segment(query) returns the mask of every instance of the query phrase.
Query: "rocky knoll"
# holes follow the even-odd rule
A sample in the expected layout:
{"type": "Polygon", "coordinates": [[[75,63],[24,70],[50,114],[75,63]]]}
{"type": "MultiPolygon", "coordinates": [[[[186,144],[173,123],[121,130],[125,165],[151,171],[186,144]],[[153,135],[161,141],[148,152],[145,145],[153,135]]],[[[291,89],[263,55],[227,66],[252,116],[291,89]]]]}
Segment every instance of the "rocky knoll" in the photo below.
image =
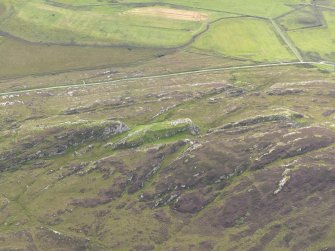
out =
{"type": "Polygon", "coordinates": [[[199,128],[189,119],[179,119],[177,120],[151,124],[148,126],[143,126],[140,128],[131,132],[124,138],[123,138],[114,144],[111,144],[112,148],[115,149],[130,148],[139,146],[145,143],[148,143],[162,139],[171,137],[181,133],[188,133],[192,135],[199,135],[199,128]]]}

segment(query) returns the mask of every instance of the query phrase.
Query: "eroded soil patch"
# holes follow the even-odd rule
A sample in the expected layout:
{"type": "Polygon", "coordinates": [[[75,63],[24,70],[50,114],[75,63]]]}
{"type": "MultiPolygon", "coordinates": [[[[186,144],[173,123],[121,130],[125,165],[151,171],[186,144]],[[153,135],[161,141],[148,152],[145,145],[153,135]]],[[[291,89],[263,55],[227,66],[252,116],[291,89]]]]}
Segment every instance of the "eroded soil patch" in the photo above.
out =
{"type": "Polygon", "coordinates": [[[203,13],[192,11],[173,9],[169,8],[157,7],[146,7],[142,8],[136,8],[126,12],[129,14],[132,14],[144,16],[163,17],[169,19],[181,20],[192,21],[203,21],[208,19],[207,15],[203,13]]]}

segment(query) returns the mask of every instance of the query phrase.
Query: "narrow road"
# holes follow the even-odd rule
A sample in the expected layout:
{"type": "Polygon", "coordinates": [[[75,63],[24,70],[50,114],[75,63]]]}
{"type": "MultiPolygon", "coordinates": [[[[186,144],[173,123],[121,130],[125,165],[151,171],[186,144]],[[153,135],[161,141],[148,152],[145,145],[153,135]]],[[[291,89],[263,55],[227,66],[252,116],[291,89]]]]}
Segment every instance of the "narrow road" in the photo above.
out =
{"type": "Polygon", "coordinates": [[[284,33],[277,23],[272,19],[270,19],[271,22],[277,33],[283,40],[285,42],[292,52],[297,58],[300,62],[304,62],[303,58],[299,51],[293,44],[289,39],[284,33]]]}
{"type": "Polygon", "coordinates": [[[181,72],[171,73],[165,74],[153,75],[138,77],[134,77],[115,79],[116,80],[103,81],[88,83],[61,85],[53,86],[49,87],[35,88],[13,91],[6,92],[0,93],[0,96],[32,92],[41,91],[53,90],[71,88],[86,87],[110,84],[126,81],[130,81],[150,79],[156,79],[168,77],[179,76],[193,74],[199,74],[203,73],[224,71],[237,70],[249,69],[254,68],[261,68],[277,66],[301,65],[309,65],[313,64],[322,65],[329,65],[333,66],[335,63],[327,62],[305,62],[293,62],[273,63],[252,65],[225,67],[206,69],[181,72]]]}

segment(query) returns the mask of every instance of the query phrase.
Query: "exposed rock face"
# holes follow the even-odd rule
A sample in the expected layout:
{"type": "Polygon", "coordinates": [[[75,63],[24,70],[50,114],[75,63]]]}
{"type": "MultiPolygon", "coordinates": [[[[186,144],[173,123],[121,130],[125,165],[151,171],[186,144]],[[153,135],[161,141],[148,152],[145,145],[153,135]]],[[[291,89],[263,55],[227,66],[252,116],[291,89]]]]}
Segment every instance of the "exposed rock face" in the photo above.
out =
{"type": "Polygon", "coordinates": [[[79,128],[68,129],[64,132],[62,132],[62,128],[60,128],[60,133],[54,136],[57,140],[63,140],[65,139],[69,146],[75,146],[86,142],[91,140],[98,139],[106,139],[109,137],[129,130],[128,126],[123,123],[119,121],[105,121],[107,122],[88,124],[88,126],[79,127],[79,128]]]}
{"type": "Polygon", "coordinates": [[[262,116],[258,116],[240,121],[232,123],[230,123],[221,127],[209,130],[209,133],[214,132],[216,132],[220,130],[228,129],[242,127],[246,127],[263,123],[268,122],[292,122],[292,124],[295,124],[294,119],[299,119],[304,117],[304,115],[296,113],[290,113],[286,114],[285,113],[281,114],[267,115],[262,116]]]}
{"type": "Polygon", "coordinates": [[[68,109],[63,112],[63,115],[73,115],[77,114],[93,112],[99,109],[112,109],[129,106],[129,105],[134,104],[135,100],[131,97],[120,97],[109,100],[103,100],[101,101],[99,100],[90,105],[85,106],[73,107],[68,109]]]}
{"type": "Polygon", "coordinates": [[[123,123],[119,121],[115,121],[110,125],[106,125],[108,126],[104,127],[104,130],[101,136],[98,137],[104,136],[102,137],[108,137],[112,135],[120,134],[129,130],[129,127],[123,123]]]}
{"type": "Polygon", "coordinates": [[[242,88],[238,87],[228,84],[224,84],[224,85],[220,87],[214,88],[206,93],[207,95],[211,95],[224,93],[229,97],[237,97],[242,96],[245,92],[246,91],[242,88]]]}
{"type": "Polygon", "coordinates": [[[276,195],[282,191],[284,187],[290,179],[291,177],[288,175],[290,171],[290,169],[285,169],[285,170],[282,175],[284,177],[279,181],[278,188],[274,191],[274,195],[276,195]]]}
{"type": "Polygon", "coordinates": [[[298,89],[273,89],[269,91],[268,90],[267,94],[273,96],[277,96],[294,95],[299,94],[304,92],[304,90],[298,89]]]}
{"type": "Polygon", "coordinates": [[[47,158],[63,154],[69,149],[94,140],[102,140],[129,130],[128,126],[119,121],[106,121],[108,122],[94,123],[89,123],[77,126],[64,127],[62,126],[43,130],[41,133],[34,137],[32,136],[20,141],[11,149],[0,154],[0,170],[4,170],[29,161],[41,158],[47,158]]]}
{"type": "Polygon", "coordinates": [[[187,118],[185,119],[180,119],[173,121],[170,122],[170,123],[173,127],[182,126],[186,126],[185,130],[189,131],[192,135],[198,135],[199,133],[199,128],[193,123],[191,119],[187,118]]]}

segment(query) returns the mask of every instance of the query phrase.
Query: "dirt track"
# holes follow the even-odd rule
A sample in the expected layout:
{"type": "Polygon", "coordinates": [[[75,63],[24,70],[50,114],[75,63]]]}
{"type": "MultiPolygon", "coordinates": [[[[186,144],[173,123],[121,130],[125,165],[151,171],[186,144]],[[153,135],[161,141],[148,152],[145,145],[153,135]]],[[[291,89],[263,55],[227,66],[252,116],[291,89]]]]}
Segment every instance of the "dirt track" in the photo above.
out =
{"type": "Polygon", "coordinates": [[[47,87],[39,88],[35,88],[22,90],[7,92],[0,93],[0,96],[23,93],[38,91],[42,91],[60,89],[86,87],[116,83],[124,81],[142,80],[147,79],[155,79],[175,76],[179,76],[191,74],[199,74],[209,72],[227,71],[232,70],[239,70],[255,68],[261,68],[278,66],[301,65],[311,65],[315,64],[320,65],[329,65],[333,66],[335,63],[327,62],[290,62],[288,63],[273,63],[265,64],[251,65],[239,66],[227,67],[207,69],[190,71],[172,73],[138,77],[123,78],[107,81],[102,81],[89,83],[62,85],[47,87]]]}

